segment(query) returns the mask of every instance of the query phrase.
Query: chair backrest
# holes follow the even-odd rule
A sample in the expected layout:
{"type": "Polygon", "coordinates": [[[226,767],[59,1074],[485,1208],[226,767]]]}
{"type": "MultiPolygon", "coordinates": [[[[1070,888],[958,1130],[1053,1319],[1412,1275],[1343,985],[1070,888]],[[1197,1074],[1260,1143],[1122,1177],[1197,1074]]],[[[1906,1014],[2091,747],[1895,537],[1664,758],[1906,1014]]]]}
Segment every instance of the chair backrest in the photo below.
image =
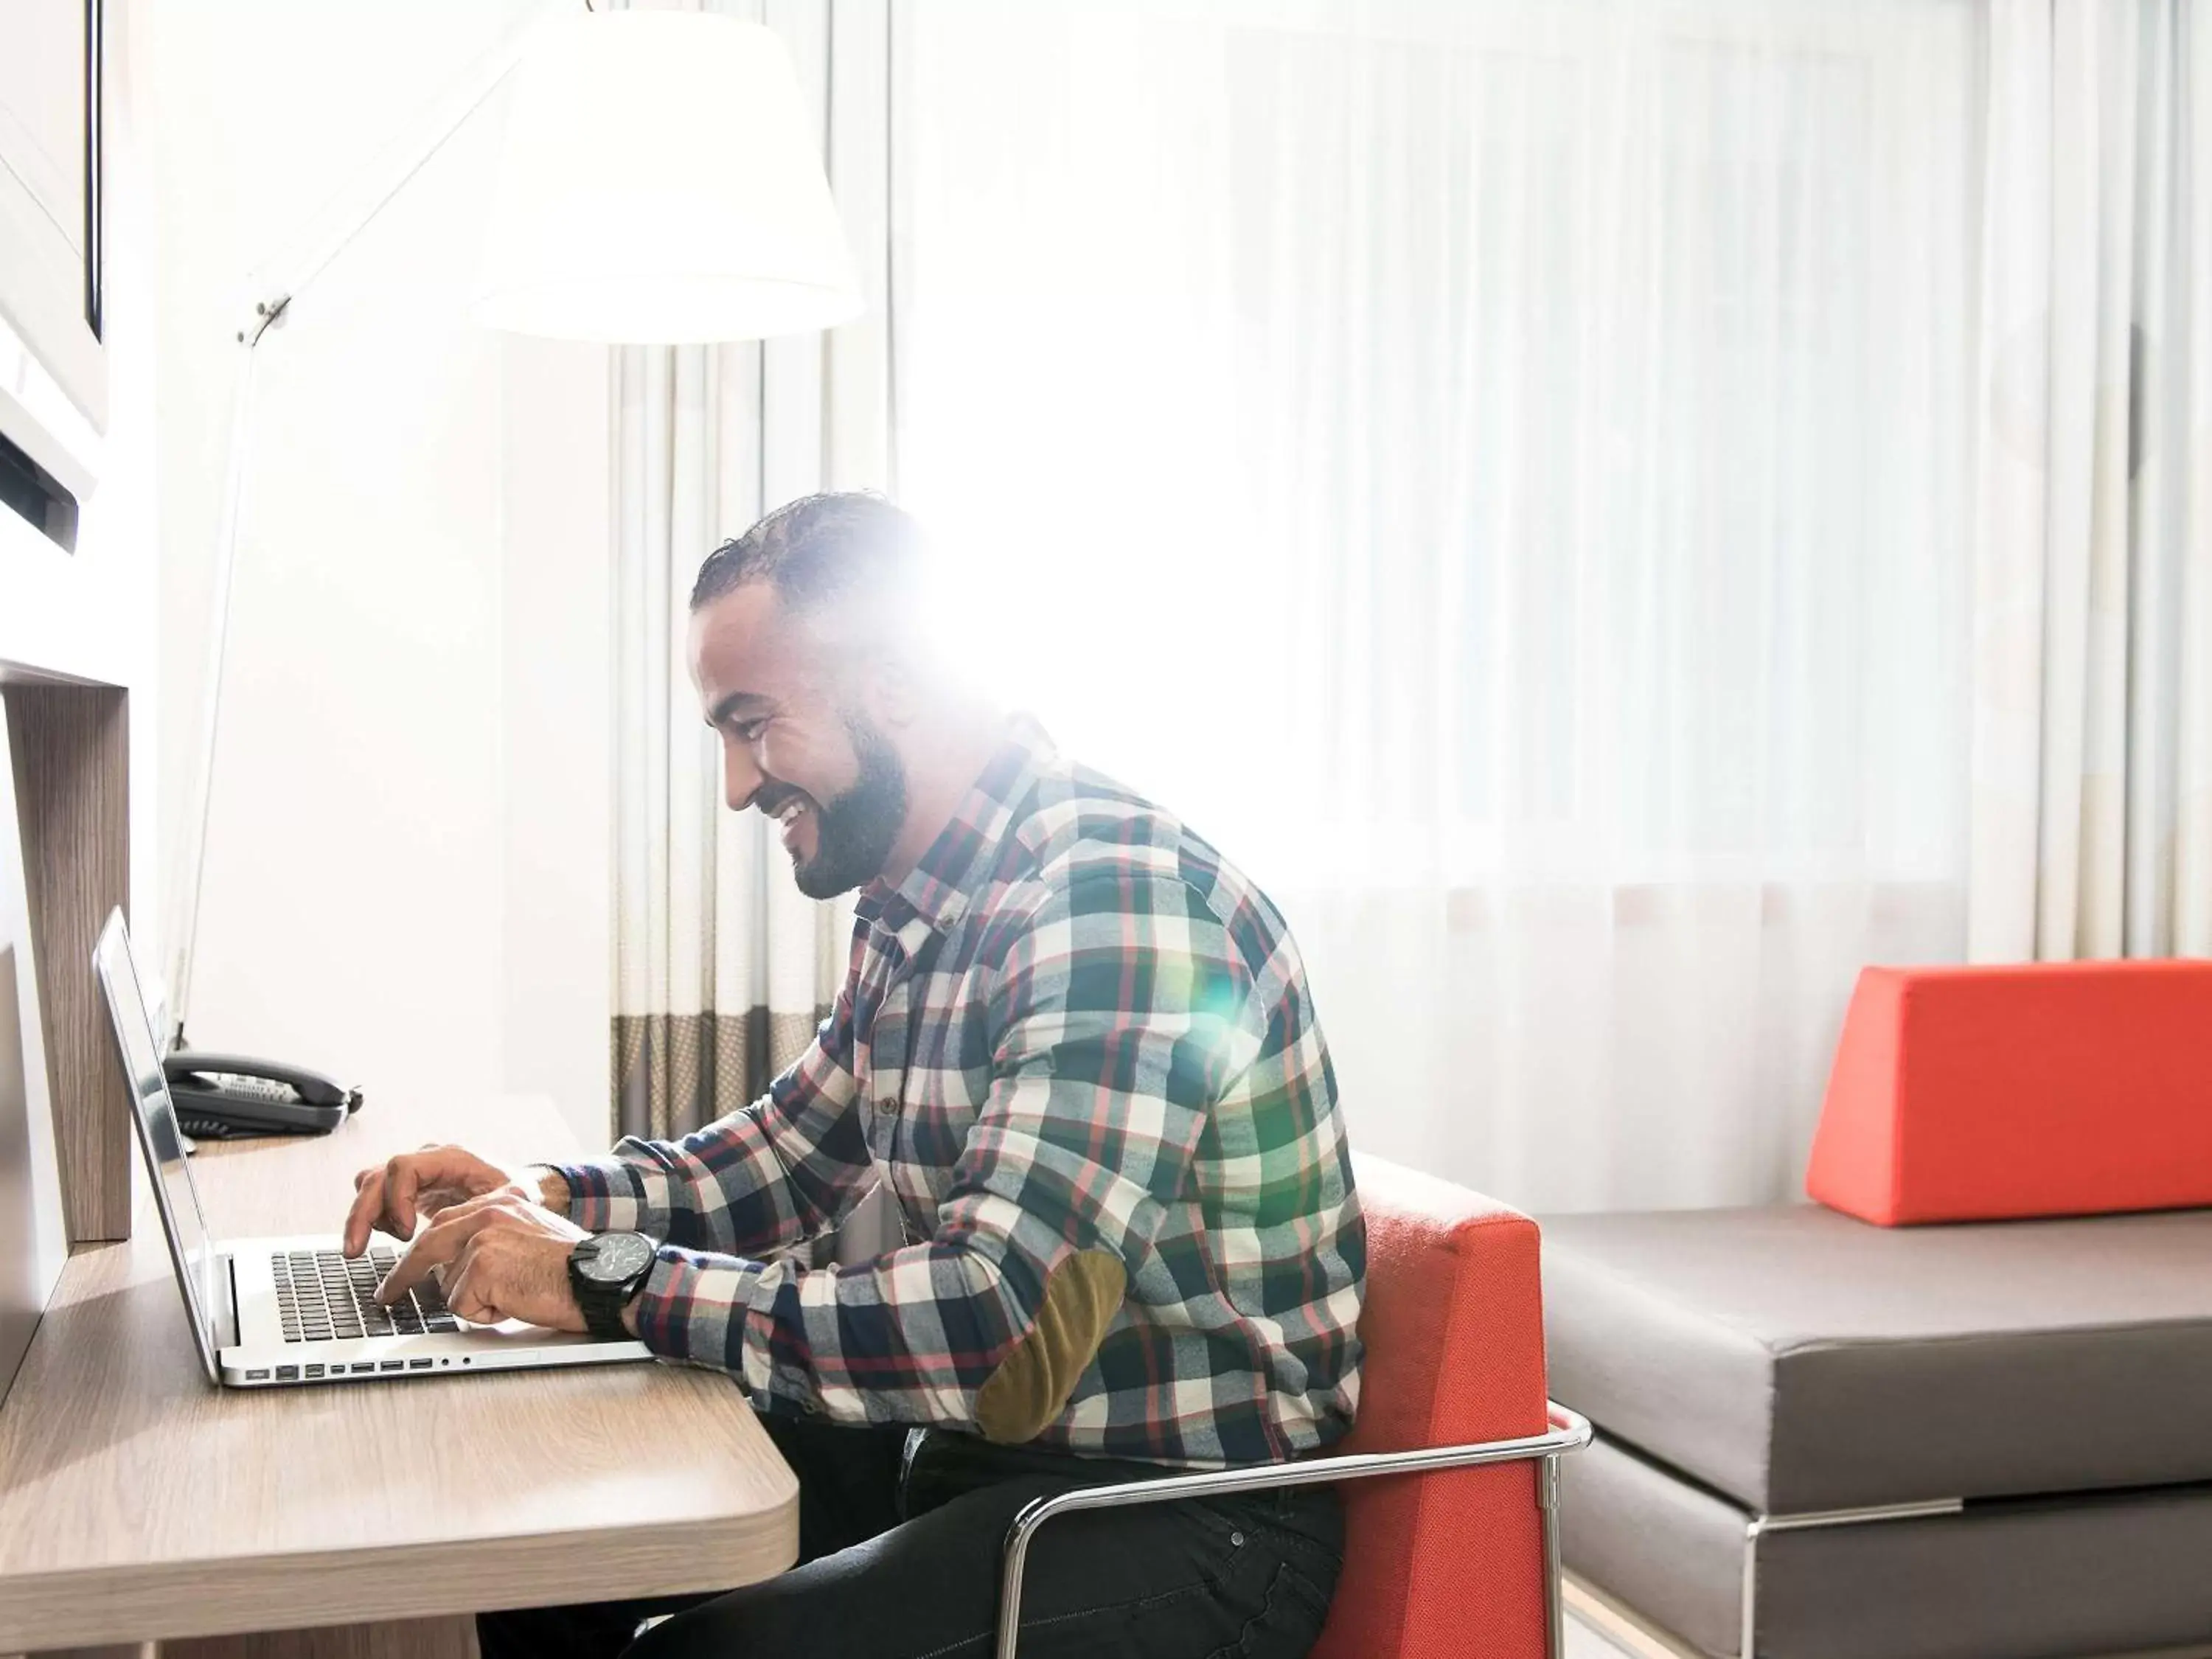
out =
{"type": "MultiPolygon", "coordinates": [[[[1360,1328],[1364,1350],[1358,1427],[1330,1452],[1392,1451],[1540,1434],[1547,1428],[1538,1230],[1531,1219],[1462,1188],[1363,1155],[1354,1165],[1367,1226],[1368,1279],[1360,1328]]],[[[1473,1656],[1539,1659],[1546,1653],[1547,1583],[1534,1462],[1346,1483],[1347,1547],[1345,1569],[1316,1659],[1467,1659],[1473,1656]]]]}

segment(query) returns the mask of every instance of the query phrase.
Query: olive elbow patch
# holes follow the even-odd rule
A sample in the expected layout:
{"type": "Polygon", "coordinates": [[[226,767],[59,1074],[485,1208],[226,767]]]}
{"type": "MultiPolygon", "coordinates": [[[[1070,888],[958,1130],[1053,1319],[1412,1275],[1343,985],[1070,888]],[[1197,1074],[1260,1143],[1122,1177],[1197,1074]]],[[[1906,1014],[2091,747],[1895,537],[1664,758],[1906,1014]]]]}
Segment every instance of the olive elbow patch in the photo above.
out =
{"type": "Polygon", "coordinates": [[[981,1389],[976,1398],[977,1424],[986,1439],[1011,1445],[1030,1441],[1064,1410],[1079,1377],[1089,1364],[1122,1300],[1127,1284],[1126,1270],[1119,1261],[1103,1251],[1085,1251],[1066,1258],[1049,1273],[1033,1327],[981,1389]]]}

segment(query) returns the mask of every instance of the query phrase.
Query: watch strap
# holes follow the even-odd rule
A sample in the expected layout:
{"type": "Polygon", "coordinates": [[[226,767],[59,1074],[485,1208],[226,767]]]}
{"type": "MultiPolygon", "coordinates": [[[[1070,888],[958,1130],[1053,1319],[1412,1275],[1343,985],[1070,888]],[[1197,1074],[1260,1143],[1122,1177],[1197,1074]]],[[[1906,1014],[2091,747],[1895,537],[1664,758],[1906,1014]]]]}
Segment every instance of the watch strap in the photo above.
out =
{"type": "Polygon", "coordinates": [[[573,1251],[568,1265],[571,1287],[590,1335],[599,1340],[618,1341],[635,1340],[622,1321],[622,1312],[650,1274],[653,1263],[653,1258],[627,1279],[613,1283],[596,1280],[581,1273],[573,1251]]]}

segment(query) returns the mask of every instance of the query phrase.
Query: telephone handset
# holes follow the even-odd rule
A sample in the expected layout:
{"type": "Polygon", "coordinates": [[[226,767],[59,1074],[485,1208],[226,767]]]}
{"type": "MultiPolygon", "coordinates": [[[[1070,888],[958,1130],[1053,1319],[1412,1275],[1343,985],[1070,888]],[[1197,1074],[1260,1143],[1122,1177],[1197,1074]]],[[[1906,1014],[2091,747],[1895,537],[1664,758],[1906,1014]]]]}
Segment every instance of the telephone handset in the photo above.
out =
{"type": "Polygon", "coordinates": [[[317,1072],[271,1060],[186,1048],[168,1054],[162,1063],[180,1127],[195,1138],[225,1139],[330,1132],[361,1105],[361,1091],[347,1088],[317,1072]]]}

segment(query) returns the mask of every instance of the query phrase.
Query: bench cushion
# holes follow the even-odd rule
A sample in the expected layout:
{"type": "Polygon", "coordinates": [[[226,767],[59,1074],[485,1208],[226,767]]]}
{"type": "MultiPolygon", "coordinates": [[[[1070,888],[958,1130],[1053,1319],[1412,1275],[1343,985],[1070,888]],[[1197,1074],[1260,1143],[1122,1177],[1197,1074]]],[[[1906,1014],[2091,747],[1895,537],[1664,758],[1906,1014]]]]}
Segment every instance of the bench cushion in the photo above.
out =
{"type": "Polygon", "coordinates": [[[1808,1170],[1807,1192],[1818,1201],[1879,1224],[2094,1213],[2212,1205],[2212,961],[2137,961],[1863,971],[1847,1013],[1808,1170]]]}
{"type": "MultiPolygon", "coordinates": [[[[2212,1489],[2201,1486],[2121,1492],[2065,1500],[2002,1499],[1954,1515],[1767,1534],[1758,1543],[1758,1659],[1990,1659],[2087,1654],[2197,1653],[2212,1621],[2212,1577],[2203,1567],[2212,1549],[2212,1489]]],[[[1693,1648],[1717,1656],[1739,1653],[1745,1516],[1740,1510],[1603,1438],[1561,1464],[1563,1550],[1566,1569],[1693,1648]]]]}
{"type": "Polygon", "coordinates": [[[1553,1396],[1632,1444],[1756,1511],[1778,1512],[2212,1480],[2212,1211],[1916,1229],[1875,1228],[1813,1205],[1765,1208],[1557,1217],[1544,1223],[1544,1295],[1553,1396]]]}

